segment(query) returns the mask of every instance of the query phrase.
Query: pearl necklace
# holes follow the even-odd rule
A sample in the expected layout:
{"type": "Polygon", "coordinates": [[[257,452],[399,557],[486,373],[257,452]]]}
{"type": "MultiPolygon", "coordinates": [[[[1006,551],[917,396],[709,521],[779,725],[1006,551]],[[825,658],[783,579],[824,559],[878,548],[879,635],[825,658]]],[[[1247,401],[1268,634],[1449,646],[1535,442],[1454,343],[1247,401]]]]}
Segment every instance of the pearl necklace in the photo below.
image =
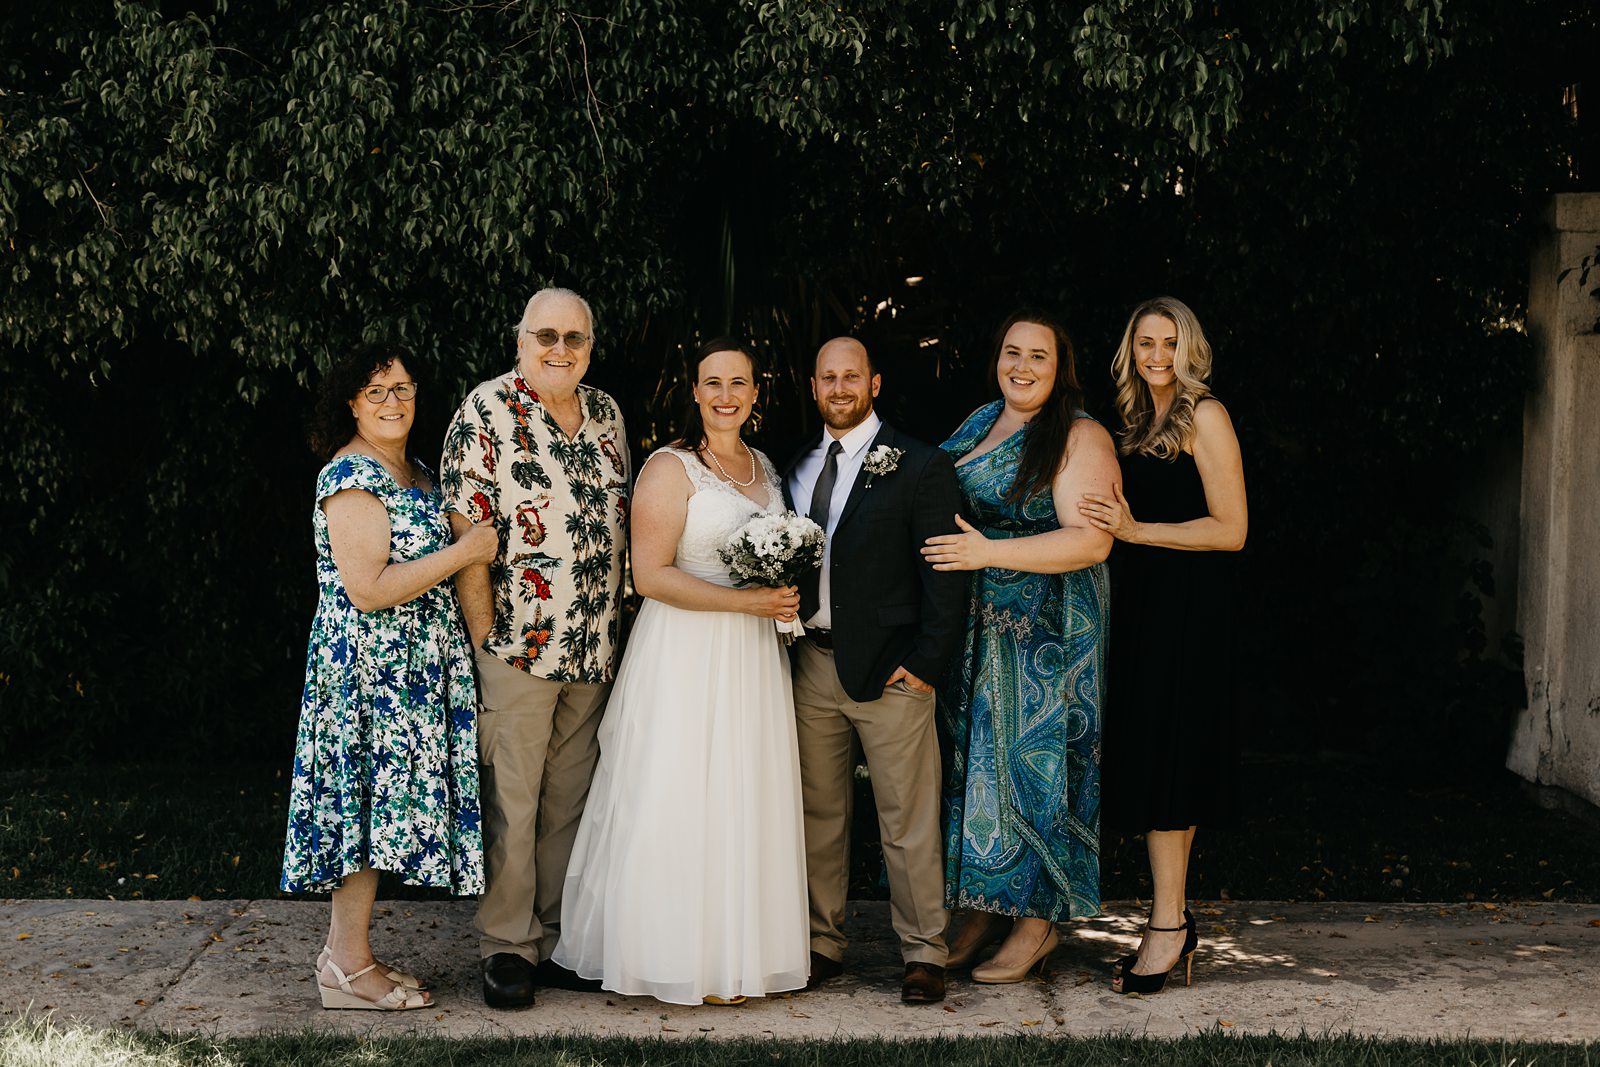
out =
{"type": "Polygon", "coordinates": [[[713,450],[708,443],[706,453],[721,476],[726,482],[739,487],[747,487],[753,484],[757,475],[757,467],[755,459],[748,446],[740,437],[739,442],[744,449],[750,464],[750,477],[746,480],[741,482],[733,478],[728,474],[713,450]]]}

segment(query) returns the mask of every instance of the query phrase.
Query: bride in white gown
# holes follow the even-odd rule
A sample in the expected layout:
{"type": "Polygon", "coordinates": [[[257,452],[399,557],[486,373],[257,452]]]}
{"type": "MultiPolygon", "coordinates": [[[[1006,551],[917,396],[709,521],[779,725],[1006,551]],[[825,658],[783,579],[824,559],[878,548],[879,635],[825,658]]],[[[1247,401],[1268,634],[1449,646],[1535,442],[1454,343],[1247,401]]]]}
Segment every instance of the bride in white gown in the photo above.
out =
{"type": "Polygon", "coordinates": [[[734,588],[717,551],[754,515],[784,510],[780,483],[770,461],[739,438],[757,393],[754,360],[735,342],[720,340],[701,347],[691,413],[682,440],[653,454],[641,470],[632,508],[632,551],[634,584],[644,598],[599,731],[601,754],[567,873],[556,962],[614,992],[683,1004],[722,1003],[805,986],[810,962],[801,798],[789,664],[772,620],[794,618],[799,601],[797,589],[734,588]]]}

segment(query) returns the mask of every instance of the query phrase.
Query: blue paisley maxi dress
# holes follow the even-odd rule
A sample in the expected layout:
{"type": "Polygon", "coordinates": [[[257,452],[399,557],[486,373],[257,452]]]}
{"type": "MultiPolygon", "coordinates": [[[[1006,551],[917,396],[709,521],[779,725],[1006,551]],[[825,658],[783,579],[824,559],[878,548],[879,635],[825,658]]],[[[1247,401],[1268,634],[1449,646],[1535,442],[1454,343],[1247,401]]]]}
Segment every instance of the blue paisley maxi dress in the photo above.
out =
{"type": "MultiPolygon", "coordinates": [[[[946,773],[943,803],[946,856],[947,907],[1053,920],[1099,914],[1100,703],[1105,663],[1108,584],[1104,563],[1064,574],[1036,574],[990,567],[975,572],[964,645],[937,692],[946,773]]],[[[953,456],[971,520],[989,538],[1022,537],[1060,529],[1051,493],[1038,494],[1016,503],[1004,499],[1019,468],[1025,428],[970,463],[959,462],[987,436],[1002,408],[997,400],[973,413],[942,447],[953,456]]]]}
{"type": "Polygon", "coordinates": [[[364,613],[351,603],[332,556],[323,501],[344,489],[364,489],[381,499],[389,514],[392,562],[411,561],[447,546],[452,538],[434,476],[425,470],[429,488],[401,488],[375,458],[348,454],[329,461],[318,477],[313,519],[320,597],[311,629],[290,796],[281,888],[290,893],[336,889],[344,877],[365,867],[398,873],[406,883],[446,889],[459,896],[480,893],[484,885],[479,793],[475,675],[455,591],[448,580],[397,606],[364,613]]]}

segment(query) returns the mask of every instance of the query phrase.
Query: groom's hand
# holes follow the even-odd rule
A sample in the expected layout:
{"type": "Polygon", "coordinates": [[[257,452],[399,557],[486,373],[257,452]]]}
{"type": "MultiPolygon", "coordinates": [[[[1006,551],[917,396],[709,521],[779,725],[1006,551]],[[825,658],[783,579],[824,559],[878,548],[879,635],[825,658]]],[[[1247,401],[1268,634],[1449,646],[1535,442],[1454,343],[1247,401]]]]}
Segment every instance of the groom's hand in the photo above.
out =
{"type": "Polygon", "coordinates": [[[933,687],[907,670],[904,666],[899,666],[886,682],[886,686],[903,680],[909,688],[916,692],[922,693],[931,692],[933,687]]]}

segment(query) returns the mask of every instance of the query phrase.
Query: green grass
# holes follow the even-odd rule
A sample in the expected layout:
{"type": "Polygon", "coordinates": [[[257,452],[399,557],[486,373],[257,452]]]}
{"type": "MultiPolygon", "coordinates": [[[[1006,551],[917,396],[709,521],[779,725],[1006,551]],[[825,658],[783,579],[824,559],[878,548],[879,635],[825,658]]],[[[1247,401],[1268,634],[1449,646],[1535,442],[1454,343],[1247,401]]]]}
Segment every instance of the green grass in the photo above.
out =
{"type": "Polygon", "coordinates": [[[4,1067],[64,1067],[89,1063],[111,1067],[386,1067],[390,1065],[447,1064],[451,1067],[495,1067],[538,1064],[553,1067],[719,1067],[748,1064],[788,1067],[1021,1067],[1047,1063],[1091,1067],[1132,1064],[1194,1067],[1269,1064],[1279,1067],[1443,1067],[1595,1067],[1600,1064],[1600,1044],[1567,1045],[1473,1041],[1390,1041],[1344,1036],[1232,1036],[1216,1032],[1172,1040],[1131,1037],[945,1039],[909,1042],[639,1040],[571,1037],[449,1039],[409,1036],[367,1038],[308,1033],[221,1040],[142,1032],[132,1034],[58,1026],[35,1017],[0,1027],[0,1064],[4,1067]]]}
{"type": "MultiPolygon", "coordinates": [[[[1471,788],[1412,785],[1377,764],[1349,759],[1260,758],[1247,762],[1243,778],[1250,804],[1237,827],[1201,831],[1191,872],[1191,893],[1200,899],[1357,900],[1380,902],[1530,900],[1593,902],[1600,898],[1600,835],[1567,814],[1543,810],[1526,800],[1508,773],[1471,788]]],[[[286,804],[287,757],[280,764],[233,766],[111,766],[12,771],[0,775],[0,896],[118,899],[257,898],[276,894],[286,804]]],[[[1148,896],[1149,886],[1142,840],[1106,835],[1101,869],[1107,900],[1148,896]]],[[[874,896],[875,863],[864,849],[855,894],[874,896]]],[[[394,882],[381,890],[393,900],[442,896],[394,882]]]]}

